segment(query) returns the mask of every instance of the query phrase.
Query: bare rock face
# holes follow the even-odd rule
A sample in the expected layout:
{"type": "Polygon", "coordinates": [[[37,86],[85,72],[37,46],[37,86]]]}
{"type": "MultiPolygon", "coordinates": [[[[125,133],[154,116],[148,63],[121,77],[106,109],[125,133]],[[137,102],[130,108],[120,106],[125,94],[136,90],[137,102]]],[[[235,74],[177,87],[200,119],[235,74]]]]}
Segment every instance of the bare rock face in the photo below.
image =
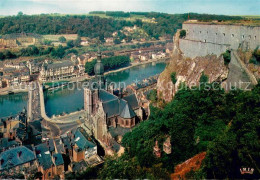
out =
{"type": "Polygon", "coordinates": [[[199,85],[199,81],[202,74],[203,73],[208,76],[209,82],[213,82],[217,81],[220,82],[224,81],[227,77],[228,73],[228,68],[224,65],[224,61],[221,55],[219,58],[215,55],[208,55],[204,57],[197,57],[193,59],[188,58],[184,57],[178,45],[179,39],[179,31],[175,34],[174,41],[174,48],[170,63],[169,64],[159,77],[157,85],[157,93],[159,98],[163,99],[167,102],[171,101],[178,89],[180,83],[185,82],[186,85],[190,87],[199,85]],[[171,79],[171,73],[175,72],[177,81],[174,85],[172,82],[171,79]]]}

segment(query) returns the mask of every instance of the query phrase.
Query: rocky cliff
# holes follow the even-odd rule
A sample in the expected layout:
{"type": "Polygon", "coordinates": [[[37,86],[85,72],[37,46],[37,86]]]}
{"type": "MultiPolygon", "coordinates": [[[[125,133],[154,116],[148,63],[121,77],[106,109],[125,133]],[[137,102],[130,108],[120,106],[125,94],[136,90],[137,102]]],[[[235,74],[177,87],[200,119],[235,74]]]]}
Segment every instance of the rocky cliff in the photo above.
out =
{"type": "Polygon", "coordinates": [[[179,36],[180,30],[175,34],[174,41],[174,47],[172,56],[169,64],[164,71],[159,77],[157,85],[157,89],[158,97],[165,100],[167,102],[171,101],[175,94],[181,82],[183,82],[190,87],[197,85],[199,85],[199,81],[202,74],[203,73],[208,76],[210,82],[219,81],[217,82],[222,82],[227,79],[228,73],[228,68],[224,65],[224,61],[222,56],[217,57],[216,55],[209,55],[202,57],[197,57],[192,59],[185,57],[179,47],[179,36]],[[176,79],[177,81],[174,85],[171,80],[171,73],[176,73],[176,79]]]}

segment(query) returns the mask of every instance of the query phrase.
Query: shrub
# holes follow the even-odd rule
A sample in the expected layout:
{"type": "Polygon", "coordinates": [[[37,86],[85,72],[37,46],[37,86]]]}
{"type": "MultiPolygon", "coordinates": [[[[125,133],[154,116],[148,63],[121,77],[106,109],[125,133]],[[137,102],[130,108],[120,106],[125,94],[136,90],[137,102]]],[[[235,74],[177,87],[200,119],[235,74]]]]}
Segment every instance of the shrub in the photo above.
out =
{"type": "Polygon", "coordinates": [[[231,55],[229,50],[226,50],[225,54],[224,52],[223,55],[225,65],[228,65],[230,63],[231,59],[231,55]]]}
{"type": "Polygon", "coordinates": [[[177,81],[176,76],[176,72],[172,72],[171,75],[171,79],[173,84],[175,84],[177,81]]]}
{"type": "Polygon", "coordinates": [[[64,36],[60,36],[62,37],[59,37],[59,41],[62,43],[66,42],[66,38],[64,36]]]}
{"type": "Polygon", "coordinates": [[[200,83],[207,83],[208,81],[208,76],[203,73],[205,72],[202,72],[202,74],[200,78],[200,83]]]}
{"type": "Polygon", "coordinates": [[[183,38],[186,36],[186,30],[181,30],[180,32],[180,36],[178,37],[183,38]]]}

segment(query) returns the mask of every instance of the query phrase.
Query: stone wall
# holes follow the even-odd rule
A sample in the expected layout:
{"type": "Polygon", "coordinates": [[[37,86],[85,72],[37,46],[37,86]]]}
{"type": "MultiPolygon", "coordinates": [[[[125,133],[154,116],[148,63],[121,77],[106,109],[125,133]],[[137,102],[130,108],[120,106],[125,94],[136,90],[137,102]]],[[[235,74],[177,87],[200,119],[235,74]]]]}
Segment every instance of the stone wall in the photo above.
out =
{"type": "Polygon", "coordinates": [[[184,39],[180,39],[179,41],[179,45],[182,52],[186,57],[194,58],[199,56],[203,56],[210,55],[214,54],[218,56],[220,55],[228,49],[229,49],[230,46],[228,45],[217,44],[211,43],[207,43],[199,41],[184,39]]]}
{"type": "Polygon", "coordinates": [[[232,49],[236,50],[243,43],[245,43],[248,49],[254,49],[260,45],[260,27],[243,26],[235,25],[225,25],[207,24],[185,23],[183,25],[183,29],[186,30],[186,35],[185,39],[181,39],[179,43],[180,43],[180,49],[186,57],[190,57],[193,58],[199,56],[204,56],[208,54],[214,54],[219,55],[227,49],[232,49]]]}

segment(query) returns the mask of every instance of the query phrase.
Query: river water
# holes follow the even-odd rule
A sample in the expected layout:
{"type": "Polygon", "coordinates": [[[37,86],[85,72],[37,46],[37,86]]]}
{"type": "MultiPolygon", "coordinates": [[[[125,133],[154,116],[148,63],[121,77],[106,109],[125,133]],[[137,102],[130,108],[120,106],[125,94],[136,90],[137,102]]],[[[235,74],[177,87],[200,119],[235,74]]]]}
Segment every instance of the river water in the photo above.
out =
{"type": "MultiPolygon", "coordinates": [[[[83,95],[83,89],[79,84],[79,88],[71,88],[69,87],[54,91],[45,91],[45,106],[47,115],[50,117],[54,115],[58,115],[64,113],[68,113],[72,112],[77,111],[83,108],[84,104],[83,95]]],[[[114,83],[122,82],[128,85],[133,83],[155,75],[160,73],[166,68],[166,63],[162,62],[156,63],[151,63],[133,67],[125,70],[113,73],[106,75],[107,80],[111,82],[116,82],[114,83]]],[[[0,117],[8,116],[16,114],[21,111],[25,107],[27,106],[27,93],[19,93],[19,94],[0,96],[0,117]]]]}

